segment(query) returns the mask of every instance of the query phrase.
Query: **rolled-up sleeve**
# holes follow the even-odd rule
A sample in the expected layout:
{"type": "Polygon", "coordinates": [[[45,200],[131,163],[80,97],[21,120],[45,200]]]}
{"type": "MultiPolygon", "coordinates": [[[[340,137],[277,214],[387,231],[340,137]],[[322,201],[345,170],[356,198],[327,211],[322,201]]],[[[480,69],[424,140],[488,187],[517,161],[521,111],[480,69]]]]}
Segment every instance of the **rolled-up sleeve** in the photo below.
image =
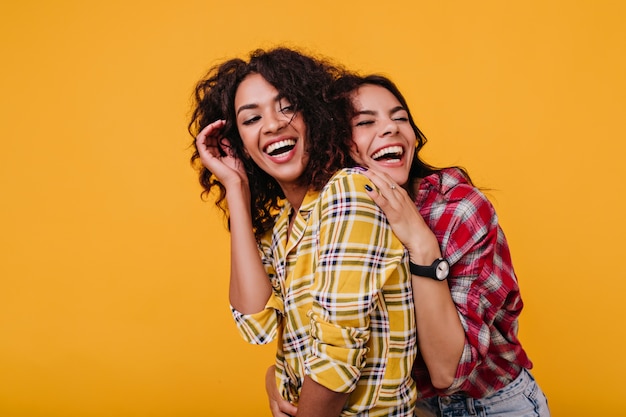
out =
{"type": "Polygon", "coordinates": [[[272,284],[273,291],[264,309],[259,312],[252,314],[244,314],[230,306],[232,314],[238,329],[243,338],[249,343],[254,344],[267,344],[275,339],[278,331],[278,328],[283,312],[284,305],[279,283],[274,268],[268,241],[270,234],[260,242],[259,254],[268,277],[272,284]]]}
{"type": "Polygon", "coordinates": [[[252,314],[243,314],[235,309],[231,305],[231,310],[239,331],[242,336],[248,343],[255,344],[266,344],[275,339],[277,333],[278,323],[278,311],[274,306],[277,297],[272,295],[266,307],[260,312],[252,314]]]}

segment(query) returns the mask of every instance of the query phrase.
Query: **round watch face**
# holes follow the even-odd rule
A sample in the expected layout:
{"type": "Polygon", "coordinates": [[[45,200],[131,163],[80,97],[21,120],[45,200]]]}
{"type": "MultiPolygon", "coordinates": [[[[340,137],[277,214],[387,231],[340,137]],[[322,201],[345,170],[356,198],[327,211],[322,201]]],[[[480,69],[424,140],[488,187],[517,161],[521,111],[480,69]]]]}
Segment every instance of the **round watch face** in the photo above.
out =
{"type": "Polygon", "coordinates": [[[449,265],[447,261],[445,260],[441,260],[436,267],[436,275],[439,280],[443,280],[446,279],[449,273],[449,265]]]}

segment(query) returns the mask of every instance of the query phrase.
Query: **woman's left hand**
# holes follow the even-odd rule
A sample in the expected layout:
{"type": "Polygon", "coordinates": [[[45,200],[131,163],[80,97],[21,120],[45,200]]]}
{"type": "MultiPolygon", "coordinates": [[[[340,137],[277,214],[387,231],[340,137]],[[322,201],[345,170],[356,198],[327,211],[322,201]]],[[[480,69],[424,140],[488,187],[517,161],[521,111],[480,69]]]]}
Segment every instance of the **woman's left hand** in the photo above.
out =
{"type": "Polygon", "coordinates": [[[282,398],[279,393],[276,385],[275,370],[275,366],[271,365],[266,372],[265,385],[269,401],[271,413],[273,417],[286,417],[295,416],[297,413],[297,407],[282,398]]]}

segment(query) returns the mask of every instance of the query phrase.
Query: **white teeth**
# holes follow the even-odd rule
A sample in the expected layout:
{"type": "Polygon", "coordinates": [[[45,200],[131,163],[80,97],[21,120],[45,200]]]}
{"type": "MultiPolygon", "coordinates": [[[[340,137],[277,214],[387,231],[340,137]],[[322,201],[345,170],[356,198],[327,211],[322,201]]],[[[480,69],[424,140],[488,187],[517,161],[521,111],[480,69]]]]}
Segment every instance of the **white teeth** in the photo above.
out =
{"type": "Polygon", "coordinates": [[[393,146],[382,149],[371,156],[375,160],[389,154],[392,154],[400,156],[404,154],[403,148],[400,146],[393,146]]]}
{"type": "Polygon", "coordinates": [[[296,142],[296,141],[292,139],[287,139],[289,140],[283,140],[273,143],[267,147],[265,152],[268,154],[271,154],[278,149],[285,147],[295,146],[296,142]]]}

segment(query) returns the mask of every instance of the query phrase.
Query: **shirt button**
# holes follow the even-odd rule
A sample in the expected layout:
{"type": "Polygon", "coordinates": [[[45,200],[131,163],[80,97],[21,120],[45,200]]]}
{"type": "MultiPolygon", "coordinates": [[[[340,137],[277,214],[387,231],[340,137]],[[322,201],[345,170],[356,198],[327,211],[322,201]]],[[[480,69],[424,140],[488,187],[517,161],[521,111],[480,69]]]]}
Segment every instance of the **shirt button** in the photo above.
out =
{"type": "Polygon", "coordinates": [[[441,403],[446,406],[451,404],[452,401],[450,397],[441,397],[441,403]]]}

